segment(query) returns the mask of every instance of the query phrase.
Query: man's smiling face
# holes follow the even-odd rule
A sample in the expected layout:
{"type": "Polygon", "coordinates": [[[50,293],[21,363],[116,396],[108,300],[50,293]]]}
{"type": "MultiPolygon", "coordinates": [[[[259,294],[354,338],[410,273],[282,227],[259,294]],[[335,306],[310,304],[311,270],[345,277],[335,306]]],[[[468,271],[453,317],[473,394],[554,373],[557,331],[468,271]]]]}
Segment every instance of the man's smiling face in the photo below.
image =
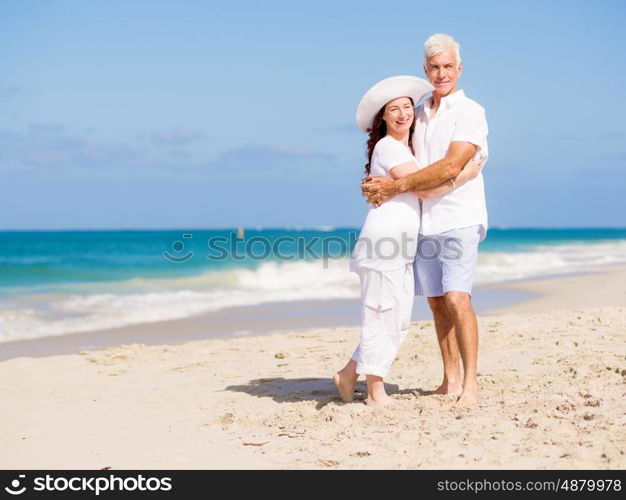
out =
{"type": "Polygon", "coordinates": [[[456,91],[457,81],[461,74],[462,70],[462,63],[458,61],[455,49],[450,49],[428,58],[424,68],[426,76],[435,89],[433,93],[441,97],[446,96],[456,91]]]}

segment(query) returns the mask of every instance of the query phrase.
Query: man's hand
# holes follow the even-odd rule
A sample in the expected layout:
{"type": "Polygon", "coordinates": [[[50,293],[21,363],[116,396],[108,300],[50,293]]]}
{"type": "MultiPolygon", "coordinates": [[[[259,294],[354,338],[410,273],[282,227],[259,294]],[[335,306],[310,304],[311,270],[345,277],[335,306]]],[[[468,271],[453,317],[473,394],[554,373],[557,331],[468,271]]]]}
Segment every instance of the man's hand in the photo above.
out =
{"type": "Polygon", "coordinates": [[[396,181],[392,179],[383,177],[376,177],[368,176],[361,185],[362,192],[363,196],[367,198],[367,202],[372,204],[377,207],[400,192],[396,181]]]}

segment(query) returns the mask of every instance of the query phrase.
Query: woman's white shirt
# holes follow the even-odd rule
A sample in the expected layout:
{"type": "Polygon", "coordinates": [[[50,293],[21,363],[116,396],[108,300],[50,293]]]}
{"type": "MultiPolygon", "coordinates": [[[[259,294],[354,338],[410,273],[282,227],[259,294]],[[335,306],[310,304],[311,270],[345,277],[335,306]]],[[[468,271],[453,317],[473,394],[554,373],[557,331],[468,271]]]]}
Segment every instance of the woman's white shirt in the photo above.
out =
{"type": "MultiPolygon", "coordinates": [[[[350,270],[355,272],[364,267],[381,271],[396,269],[413,262],[417,249],[417,239],[420,227],[420,199],[412,193],[400,193],[378,207],[371,207],[367,215],[358,240],[352,253],[350,261],[350,270]]],[[[408,162],[414,162],[419,169],[417,161],[407,146],[388,135],[378,141],[373,151],[370,172],[371,176],[393,178],[390,172],[395,167],[408,162]]]]}

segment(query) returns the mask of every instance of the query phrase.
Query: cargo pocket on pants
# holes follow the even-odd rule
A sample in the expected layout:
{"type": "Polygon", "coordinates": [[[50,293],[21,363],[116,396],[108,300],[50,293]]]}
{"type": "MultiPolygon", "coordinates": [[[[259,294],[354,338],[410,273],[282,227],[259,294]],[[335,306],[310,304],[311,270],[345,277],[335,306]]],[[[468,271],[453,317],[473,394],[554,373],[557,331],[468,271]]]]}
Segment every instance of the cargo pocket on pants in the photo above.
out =
{"type": "Polygon", "coordinates": [[[381,299],[367,298],[365,302],[366,306],[380,313],[390,310],[395,306],[392,300],[381,299]]]}
{"type": "Polygon", "coordinates": [[[364,305],[364,320],[360,342],[362,358],[365,364],[371,367],[375,367],[380,366],[383,359],[386,359],[385,353],[389,335],[389,325],[391,318],[395,312],[393,302],[372,297],[365,300],[364,305]]]}

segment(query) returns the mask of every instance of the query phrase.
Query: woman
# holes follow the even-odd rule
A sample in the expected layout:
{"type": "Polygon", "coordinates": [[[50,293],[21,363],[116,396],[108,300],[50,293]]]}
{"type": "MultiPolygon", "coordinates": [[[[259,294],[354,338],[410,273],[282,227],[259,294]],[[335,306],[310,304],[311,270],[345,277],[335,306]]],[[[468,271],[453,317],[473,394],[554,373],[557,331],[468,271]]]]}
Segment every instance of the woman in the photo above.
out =
{"type": "MultiPolygon", "coordinates": [[[[457,177],[427,191],[399,194],[380,206],[370,208],[351,257],[350,268],[360,276],[362,305],[362,325],[360,342],[346,366],[334,375],[334,380],[343,401],[352,401],[355,385],[359,375],[367,375],[367,405],[380,407],[394,401],[386,394],[383,381],[407,333],[411,317],[414,292],[413,262],[417,251],[417,237],[420,227],[420,199],[441,196],[478,175],[481,162],[471,160],[457,177]]],[[[434,89],[429,82],[413,76],[398,76],[385,79],[373,86],[362,99],[357,110],[357,123],[360,129],[368,133],[366,175],[396,178],[403,177],[419,169],[410,141],[415,125],[414,107],[424,95],[434,89]]]]}

